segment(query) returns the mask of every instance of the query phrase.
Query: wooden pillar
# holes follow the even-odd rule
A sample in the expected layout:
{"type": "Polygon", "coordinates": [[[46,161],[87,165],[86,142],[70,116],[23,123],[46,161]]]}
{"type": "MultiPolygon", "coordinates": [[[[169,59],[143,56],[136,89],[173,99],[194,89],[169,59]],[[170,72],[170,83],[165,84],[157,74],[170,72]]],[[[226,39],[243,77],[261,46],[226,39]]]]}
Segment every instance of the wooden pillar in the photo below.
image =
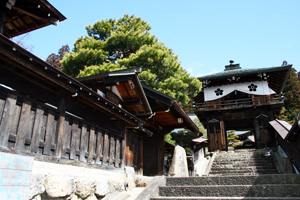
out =
{"type": "Polygon", "coordinates": [[[139,167],[138,174],[143,175],[144,159],[143,155],[144,155],[143,140],[143,136],[140,136],[139,139],[140,140],[139,143],[139,167]]]}
{"type": "Polygon", "coordinates": [[[57,127],[56,132],[57,138],[56,155],[57,158],[61,158],[63,149],[64,130],[65,114],[65,100],[66,99],[62,98],[59,103],[58,112],[59,110],[59,115],[57,127]]]}
{"type": "Polygon", "coordinates": [[[157,168],[157,175],[163,175],[164,156],[164,134],[161,132],[159,132],[157,139],[157,165],[158,163],[157,168]]]}
{"type": "Polygon", "coordinates": [[[260,148],[262,147],[261,142],[261,134],[260,125],[258,119],[255,119],[253,123],[254,124],[254,128],[255,132],[254,130],[255,145],[256,148],[260,148]]]}
{"type": "Polygon", "coordinates": [[[125,167],[127,163],[126,158],[126,153],[127,149],[126,146],[127,148],[126,142],[127,144],[127,128],[124,128],[124,137],[122,143],[122,155],[121,168],[124,168],[125,167]]]}
{"type": "Polygon", "coordinates": [[[228,151],[228,138],[226,126],[224,120],[223,122],[223,126],[225,138],[225,149],[223,150],[228,151]]]}
{"type": "Polygon", "coordinates": [[[225,130],[225,127],[224,122],[222,119],[220,122],[220,137],[219,137],[221,141],[220,142],[220,150],[224,151],[228,151],[227,142],[227,134],[225,130]]]}
{"type": "Polygon", "coordinates": [[[207,124],[208,143],[208,148],[210,152],[218,150],[225,151],[227,151],[227,140],[224,126],[224,122],[223,120],[211,119],[213,120],[209,120],[207,124]]]}

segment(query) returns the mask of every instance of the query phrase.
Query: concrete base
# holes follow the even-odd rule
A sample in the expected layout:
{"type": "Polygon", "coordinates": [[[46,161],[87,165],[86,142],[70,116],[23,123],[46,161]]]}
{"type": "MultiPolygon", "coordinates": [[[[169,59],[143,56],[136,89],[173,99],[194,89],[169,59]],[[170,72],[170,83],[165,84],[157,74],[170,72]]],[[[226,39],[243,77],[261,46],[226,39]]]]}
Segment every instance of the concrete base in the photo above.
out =
{"type": "Polygon", "coordinates": [[[30,188],[32,173],[33,158],[28,156],[21,156],[16,154],[6,153],[0,152],[0,199],[10,199],[27,200],[28,198],[30,188]]]}

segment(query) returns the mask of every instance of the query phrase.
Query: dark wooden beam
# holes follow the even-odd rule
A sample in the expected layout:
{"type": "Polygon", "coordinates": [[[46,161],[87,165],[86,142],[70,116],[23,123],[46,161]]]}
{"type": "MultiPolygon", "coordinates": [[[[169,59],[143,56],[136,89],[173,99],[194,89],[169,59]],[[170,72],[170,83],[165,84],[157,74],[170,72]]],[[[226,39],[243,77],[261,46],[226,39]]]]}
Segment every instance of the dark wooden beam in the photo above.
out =
{"type": "Polygon", "coordinates": [[[13,7],[14,10],[22,14],[28,15],[29,16],[35,19],[43,22],[44,23],[48,23],[46,22],[50,21],[53,23],[51,24],[55,24],[54,22],[57,20],[53,18],[44,18],[35,14],[31,12],[29,12],[21,8],[17,7],[13,7]]]}
{"type": "Polygon", "coordinates": [[[129,100],[125,100],[123,104],[125,105],[129,105],[127,106],[132,105],[140,104],[144,103],[140,100],[142,99],[127,99],[129,100]]]}
{"type": "Polygon", "coordinates": [[[3,34],[4,30],[4,22],[6,14],[6,10],[4,6],[1,4],[0,5],[0,34],[3,34]]]}

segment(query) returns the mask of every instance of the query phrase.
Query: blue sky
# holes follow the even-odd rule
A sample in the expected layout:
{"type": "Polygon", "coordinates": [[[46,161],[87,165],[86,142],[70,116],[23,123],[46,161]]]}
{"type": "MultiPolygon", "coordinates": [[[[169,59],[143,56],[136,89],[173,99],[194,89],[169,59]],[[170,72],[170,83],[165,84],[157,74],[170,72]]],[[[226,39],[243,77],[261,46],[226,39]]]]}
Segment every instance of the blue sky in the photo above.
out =
{"type": "Polygon", "coordinates": [[[111,18],[119,18],[125,14],[135,15],[140,17],[151,25],[153,34],[168,47],[172,49],[179,58],[183,66],[191,75],[196,76],[222,71],[231,58],[245,68],[277,66],[281,65],[283,60],[286,60],[300,71],[300,0],[228,0],[224,1],[208,0],[187,0],[183,1],[175,0],[110,0],[106,1],[94,0],[77,1],[63,0],[48,0],[66,16],[67,20],[55,26],[46,27],[19,38],[29,50],[44,59],[52,52],[56,52],[63,44],[68,44],[72,47],[76,39],[86,34],[85,26],[99,20],[111,18]]]}

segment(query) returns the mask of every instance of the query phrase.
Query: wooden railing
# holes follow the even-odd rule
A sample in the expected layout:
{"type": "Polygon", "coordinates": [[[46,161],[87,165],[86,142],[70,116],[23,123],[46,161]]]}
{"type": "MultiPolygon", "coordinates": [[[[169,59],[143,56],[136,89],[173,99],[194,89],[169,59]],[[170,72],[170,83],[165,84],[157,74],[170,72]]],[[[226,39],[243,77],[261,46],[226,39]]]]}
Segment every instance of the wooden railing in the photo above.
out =
{"type": "Polygon", "coordinates": [[[218,100],[200,103],[194,103],[193,105],[196,109],[201,111],[214,110],[218,110],[235,109],[247,107],[258,106],[273,104],[279,104],[283,103],[283,99],[281,96],[277,95],[274,95],[270,96],[252,96],[252,98],[246,98],[230,100],[218,100]]]}
{"type": "Polygon", "coordinates": [[[69,160],[88,163],[97,165],[98,164],[109,166],[120,167],[123,159],[124,140],[122,134],[117,134],[113,132],[105,131],[95,124],[90,124],[79,117],[65,111],[63,119],[61,118],[57,108],[46,104],[37,102],[31,99],[18,96],[14,94],[6,94],[0,93],[0,147],[2,150],[15,152],[34,155],[41,155],[41,157],[63,160],[69,160]],[[59,131],[59,123],[63,123],[63,128],[59,131]],[[60,136],[59,132],[63,133],[60,136]]]}

